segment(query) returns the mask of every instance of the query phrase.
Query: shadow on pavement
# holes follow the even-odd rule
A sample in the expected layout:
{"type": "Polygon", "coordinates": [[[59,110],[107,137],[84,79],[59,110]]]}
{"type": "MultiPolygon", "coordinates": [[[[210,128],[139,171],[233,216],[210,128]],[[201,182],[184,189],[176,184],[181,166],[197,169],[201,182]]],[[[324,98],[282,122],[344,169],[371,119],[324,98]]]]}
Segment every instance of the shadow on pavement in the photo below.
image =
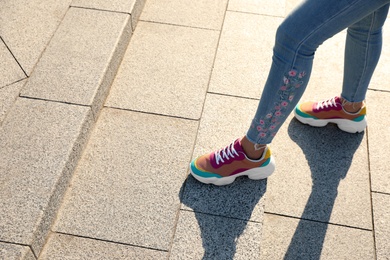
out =
{"type": "MultiPolygon", "coordinates": [[[[246,178],[237,178],[234,183],[226,186],[222,186],[206,185],[199,182],[189,175],[183,185],[179,195],[183,204],[193,210],[201,232],[202,243],[204,251],[203,259],[233,259],[236,252],[236,247],[238,239],[245,229],[252,215],[262,216],[264,212],[254,212],[255,207],[263,196],[266,190],[266,180],[258,181],[253,181],[246,178]]],[[[263,206],[255,210],[263,210],[263,206]]]]}
{"type": "Polygon", "coordinates": [[[334,125],[329,125],[322,128],[309,127],[293,119],[290,123],[288,129],[288,133],[290,137],[302,150],[310,167],[312,180],[312,190],[299,223],[285,255],[284,259],[320,259],[324,241],[328,226],[335,200],[337,196],[337,192],[340,181],[346,177],[352,162],[355,153],[362,141],[364,133],[354,134],[346,133],[340,130],[334,125]],[[309,220],[315,220],[323,223],[314,222],[309,220]]]}

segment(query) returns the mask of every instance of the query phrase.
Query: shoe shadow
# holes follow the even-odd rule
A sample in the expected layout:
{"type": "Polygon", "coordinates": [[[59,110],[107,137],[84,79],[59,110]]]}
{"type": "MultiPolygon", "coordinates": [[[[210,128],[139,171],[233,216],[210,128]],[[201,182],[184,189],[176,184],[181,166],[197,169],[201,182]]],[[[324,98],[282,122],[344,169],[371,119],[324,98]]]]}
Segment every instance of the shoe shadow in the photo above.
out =
{"type": "Polygon", "coordinates": [[[340,181],[346,177],[352,162],[355,153],[362,141],[365,133],[353,134],[346,133],[338,129],[336,125],[331,125],[321,128],[310,127],[302,124],[294,118],[290,123],[288,127],[288,133],[290,137],[302,150],[305,155],[311,171],[312,183],[312,190],[298,225],[293,236],[288,249],[285,255],[284,259],[320,259],[324,241],[331,215],[338,192],[338,188],[340,181]],[[315,220],[323,223],[314,222],[307,220],[315,220]]]}
{"type": "Polygon", "coordinates": [[[193,211],[201,232],[201,236],[204,253],[201,259],[233,259],[236,252],[238,239],[245,229],[250,219],[255,219],[260,222],[263,215],[263,205],[258,203],[263,197],[266,190],[266,180],[254,181],[244,177],[237,178],[235,182],[226,186],[222,186],[206,185],[199,182],[189,175],[183,184],[179,195],[184,209],[193,211]]]}

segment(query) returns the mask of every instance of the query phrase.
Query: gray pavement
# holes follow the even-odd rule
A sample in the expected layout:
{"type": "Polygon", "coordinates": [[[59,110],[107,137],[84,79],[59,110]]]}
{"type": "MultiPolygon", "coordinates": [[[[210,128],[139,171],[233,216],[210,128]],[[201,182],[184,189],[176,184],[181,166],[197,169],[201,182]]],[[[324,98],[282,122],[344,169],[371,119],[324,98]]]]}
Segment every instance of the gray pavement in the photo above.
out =
{"type": "MultiPolygon", "coordinates": [[[[390,152],[388,148],[390,141],[390,112],[384,109],[390,97],[390,87],[387,83],[390,60],[389,22],[385,25],[384,50],[367,97],[369,126],[364,133],[353,135],[342,132],[333,125],[318,129],[302,125],[290,116],[271,145],[278,165],[275,172],[268,180],[252,181],[242,177],[229,186],[219,187],[201,184],[188,175],[188,164],[193,157],[224,146],[245,133],[255,110],[270,66],[275,30],[286,15],[298,4],[298,0],[218,0],[212,1],[164,0],[122,0],[113,2],[96,0],[39,1],[6,0],[0,2],[0,251],[0,259],[378,259],[390,259],[390,152]]],[[[312,78],[302,100],[328,98],[339,93],[342,80],[345,31],[321,45],[316,55],[312,78]]]]}

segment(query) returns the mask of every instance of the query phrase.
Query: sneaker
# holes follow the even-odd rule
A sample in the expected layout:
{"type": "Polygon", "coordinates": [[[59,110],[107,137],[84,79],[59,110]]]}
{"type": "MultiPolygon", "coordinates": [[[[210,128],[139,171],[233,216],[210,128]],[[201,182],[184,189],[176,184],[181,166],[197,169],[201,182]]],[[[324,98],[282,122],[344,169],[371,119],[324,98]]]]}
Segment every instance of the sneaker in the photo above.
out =
{"type": "Polygon", "coordinates": [[[366,114],[366,106],[364,105],[358,112],[354,113],[350,113],[344,110],[340,97],[335,97],[326,101],[316,102],[308,102],[302,103],[297,105],[294,111],[295,116],[297,120],[304,124],[308,124],[315,127],[321,127],[325,126],[329,123],[333,123],[337,125],[343,131],[351,133],[355,133],[364,131],[367,125],[366,114]]]}
{"type": "Polygon", "coordinates": [[[244,152],[241,143],[241,139],[237,139],[225,148],[199,157],[191,162],[190,169],[192,176],[202,183],[218,185],[226,185],[232,183],[238,176],[248,176],[250,179],[257,180],[266,178],[272,174],[275,168],[274,159],[268,146],[265,149],[261,158],[257,160],[249,159],[244,152]]]}

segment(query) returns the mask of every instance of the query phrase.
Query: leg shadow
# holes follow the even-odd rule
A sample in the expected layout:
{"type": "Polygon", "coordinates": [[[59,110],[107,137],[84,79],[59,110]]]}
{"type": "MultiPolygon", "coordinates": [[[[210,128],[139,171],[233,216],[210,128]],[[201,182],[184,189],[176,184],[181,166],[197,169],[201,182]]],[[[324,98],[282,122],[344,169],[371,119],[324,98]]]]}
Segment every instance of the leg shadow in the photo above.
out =
{"type": "Polygon", "coordinates": [[[356,134],[352,134],[346,133],[338,129],[336,125],[331,125],[321,128],[310,127],[302,124],[295,119],[290,122],[288,129],[288,133],[290,137],[302,150],[310,167],[313,185],[311,193],[306,205],[300,221],[285,255],[284,259],[320,259],[324,241],[328,226],[331,215],[338,192],[338,187],[341,180],[345,178],[351,165],[353,157],[363,138],[364,133],[356,134]],[[323,223],[314,222],[307,220],[315,220],[323,223]]]}
{"type": "Polygon", "coordinates": [[[259,221],[263,215],[263,207],[259,202],[262,198],[266,190],[266,180],[258,181],[250,180],[244,177],[237,178],[235,182],[226,186],[222,186],[206,185],[199,182],[190,175],[184,183],[179,195],[184,209],[194,211],[201,233],[202,244],[204,252],[202,259],[233,259],[236,251],[237,240],[246,228],[247,224],[251,217],[259,221]]]}

